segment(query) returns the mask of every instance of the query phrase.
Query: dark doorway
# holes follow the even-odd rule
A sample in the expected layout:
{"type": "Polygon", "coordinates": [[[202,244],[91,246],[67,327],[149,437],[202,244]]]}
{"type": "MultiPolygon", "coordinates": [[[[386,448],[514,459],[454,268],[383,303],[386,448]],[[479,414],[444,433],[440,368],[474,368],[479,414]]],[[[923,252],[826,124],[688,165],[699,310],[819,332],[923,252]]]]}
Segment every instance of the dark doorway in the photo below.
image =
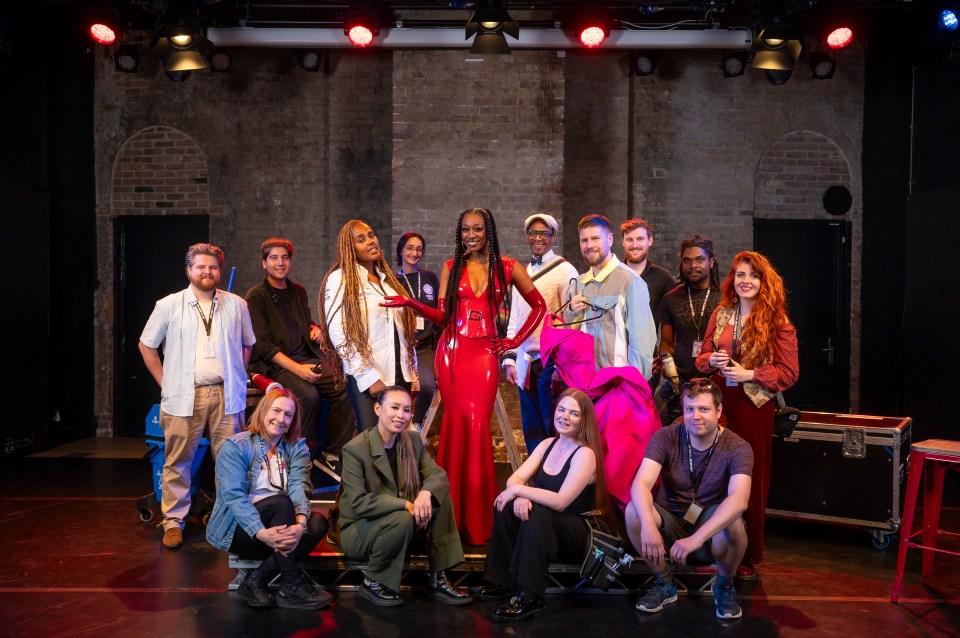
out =
{"type": "Polygon", "coordinates": [[[785,395],[788,404],[801,409],[844,413],[849,410],[849,382],[850,360],[849,326],[850,316],[850,223],[812,220],[754,219],[754,248],[770,259],[785,281],[790,317],[798,332],[800,371],[799,381],[785,395]]]}
{"type": "Polygon", "coordinates": [[[139,338],[156,301],[167,295],[185,288],[187,284],[184,259],[187,248],[194,243],[208,241],[209,217],[205,215],[185,216],[121,216],[115,219],[115,366],[114,409],[115,433],[120,436],[144,436],[146,414],[151,406],[160,400],[160,390],[144,365],[138,348],[139,338]]]}

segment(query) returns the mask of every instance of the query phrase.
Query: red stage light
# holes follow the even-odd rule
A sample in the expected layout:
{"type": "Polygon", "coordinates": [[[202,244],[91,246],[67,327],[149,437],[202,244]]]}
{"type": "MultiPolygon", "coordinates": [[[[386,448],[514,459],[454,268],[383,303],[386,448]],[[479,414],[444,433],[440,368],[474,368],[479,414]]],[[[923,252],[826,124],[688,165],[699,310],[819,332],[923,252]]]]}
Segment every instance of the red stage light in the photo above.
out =
{"type": "Polygon", "coordinates": [[[102,23],[95,23],[90,26],[89,31],[92,38],[98,43],[104,45],[112,45],[116,40],[116,33],[112,28],[102,23]]]}
{"type": "Polygon", "coordinates": [[[581,30],[580,35],[580,40],[583,45],[588,48],[595,48],[600,46],[604,41],[606,37],[605,31],[602,27],[596,26],[589,26],[581,30]]]}
{"type": "Polygon", "coordinates": [[[853,32],[851,28],[843,26],[833,29],[828,35],[826,39],[827,44],[830,48],[839,49],[848,45],[852,40],[853,36],[853,32]]]}
{"type": "Polygon", "coordinates": [[[363,25],[355,25],[349,29],[348,38],[352,44],[358,47],[366,47],[372,43],[374,35],[371,29],[363,25]]]}

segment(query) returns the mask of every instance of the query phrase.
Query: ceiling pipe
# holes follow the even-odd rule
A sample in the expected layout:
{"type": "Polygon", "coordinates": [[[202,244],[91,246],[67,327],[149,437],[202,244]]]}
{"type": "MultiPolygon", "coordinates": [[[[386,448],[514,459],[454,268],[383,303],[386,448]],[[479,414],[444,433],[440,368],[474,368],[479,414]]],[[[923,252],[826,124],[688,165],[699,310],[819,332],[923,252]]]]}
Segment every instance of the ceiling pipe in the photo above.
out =
{"type": "MultiPolygon", "coordinates": [[[[745,28],[725,30],[649,30],[611,31],[610,37],[603,43],[602,49],[722,49],[731,50],[749,48],[753,40],[752,32],[745,28]]],[[[340,28],[321,29],[301,28],[208,28],[207,37],[216,47],[271,47],[294,48],[306,47],[329,48],[353,48],[340,28]]],[[[464,39],[464,28],[402,28],[384,29],[368,48],[407,49],[468,49],[473,41],[464,39]]],[[[584,48],[575,34],[559,29],[529,29],[522,29],[518,40],[510,39],[510,49],[579,49],[584,48]]]]}

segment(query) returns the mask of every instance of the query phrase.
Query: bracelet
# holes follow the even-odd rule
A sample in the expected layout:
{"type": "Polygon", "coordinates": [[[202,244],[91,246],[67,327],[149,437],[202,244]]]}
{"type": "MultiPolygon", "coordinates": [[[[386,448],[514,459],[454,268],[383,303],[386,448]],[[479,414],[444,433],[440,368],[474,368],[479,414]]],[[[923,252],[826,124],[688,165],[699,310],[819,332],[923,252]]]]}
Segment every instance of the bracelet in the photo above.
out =
{"type": "Polygon", "coordinates": [[[298,521],[298,525],[300,525],[305,533],[307,530],[307,523],[302,521],[298,521]]]}

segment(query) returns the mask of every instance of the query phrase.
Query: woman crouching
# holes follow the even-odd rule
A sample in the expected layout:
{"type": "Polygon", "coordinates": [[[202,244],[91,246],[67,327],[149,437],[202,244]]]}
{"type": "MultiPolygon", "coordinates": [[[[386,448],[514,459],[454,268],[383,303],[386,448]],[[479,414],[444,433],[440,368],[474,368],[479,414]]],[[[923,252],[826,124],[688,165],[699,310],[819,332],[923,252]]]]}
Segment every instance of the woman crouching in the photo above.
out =
{"type": "Polygon", "coordinates": [[[494,600],[512,595],[510,601],[493,611],[493,619],[500,622],[521,620],[544,608],[543,596],[549,581],[548,566],[556,560],[567,562],[581,562],[589,537],[588,525],[580,514],[597,509],[608,524],[612,518],[603,471],[603,459],[593,402],[582,392],[571,387],[562,393],[555,408],[554,425],[558,436],[545,439],[507,481],[507,488],[495,498],[493,530],[486,561],[484,577],[495,585],[480,588],[480,598],[494,600]],[[533,479],[533,486],[526,485],[533,479]]]}
{"type": "Polygon", "coordinates": [[[326,533],[329,523],[322,515],[312,515],[308,496],[310,463],[306,442],[301,438],[300,407],[296,395],[286,389],[273,389],[263,397],[252,416],[248,430],[237,434],[225,441],[216,462],[217,487],[216,500],[207,528],[206,538],[214,547],[237,554],[244,559],[262,559],[260,566],[246,577],[236,592],[251,606],[317,609],[329,604],[333,596],[318,587],[298,566],[298,562],[309,555],[326,533]],[[279,574],[282,581],[275,598],[267,584],[279,574]]]}
{"type": "Polygon", "coordinates": [[[418,436],[410,436],[407,430],[412,414],[411,394],[397,385],[385,388],[377,397],[374,408],[378,419],[377,427],[362,432],[343,448],[343,478],[341,486],[339,528],[339,544],[347,556],[368,562],[360,596],[380,606],[395,606],[404,603],[398,594],[407,549],[415,540],[426,538],[431,576],[426,594],[432,599],[455,605],[467,604],[473,600],[468,594],[451,583],[444,571],[462,562],[464,555],[455,521],[447,476],[424,449],[418,436]]]}

